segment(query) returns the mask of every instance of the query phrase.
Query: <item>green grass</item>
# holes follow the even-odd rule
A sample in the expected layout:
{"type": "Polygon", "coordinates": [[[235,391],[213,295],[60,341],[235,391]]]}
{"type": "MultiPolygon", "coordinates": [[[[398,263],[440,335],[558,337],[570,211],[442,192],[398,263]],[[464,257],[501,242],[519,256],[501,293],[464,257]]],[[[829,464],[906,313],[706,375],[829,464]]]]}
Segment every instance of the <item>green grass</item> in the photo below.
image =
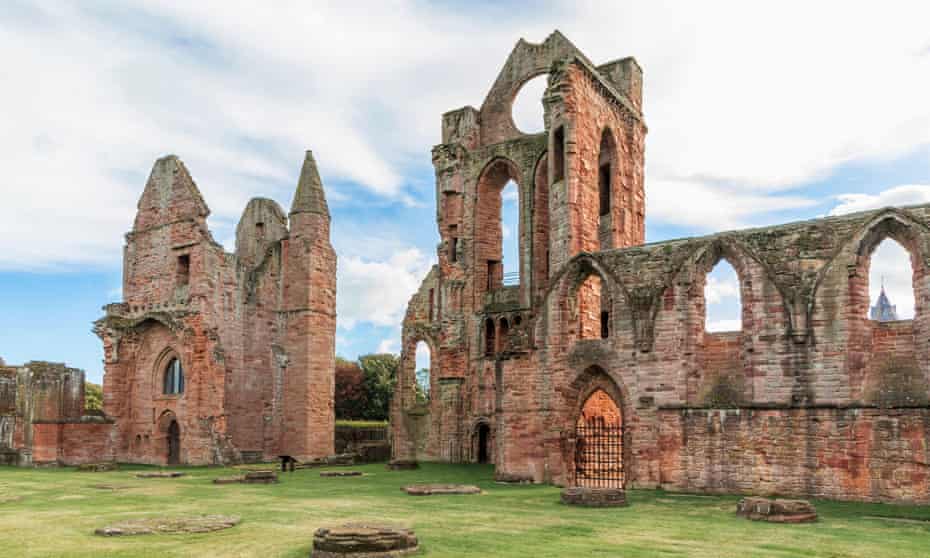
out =
{"type": "Polygon", "coordinates": [[[363,428],[384,427],[388,425],[388,421],[366,420],[359,420],[337,419],[335,422],[336,426],[345,426],[359,428],[363,428]]]}
{"type": "Polygon", "coordinates": [[[493,483],[491,467],[427,464],[417,472],[388,472],[383,465],[363,465],[364,477],[323,479],[312,469],[285,474],[278,485],[212,485],[213,477],[233,474],[234,470],[214,468],[181,468],[190,474],[178,479],[136,479],[133,474],[144,467],[128,467],[113,473],[79,473],[71,469],[23,469],[0,467],[0,556],[111,557],[229,556],[308,557],[316,527],[354,520],[391,521],[413,527],[421,541],[422,555],[432,557],[707,557],[838,557],[889,558],[930,556],[930,507],[815,502],[822,518],[817,524],[783,525],[749,522],[733,516],[737,497],[686,496],[656,491],[629,491],[630,507],[615,509],[583,509],[559,504],[559,488],[547,486],[507,486],[493,483]],[[196,535],[157,535],[126,538],[104,538],[93,535],[94,529],[126,518],[209,513],[239,515],[243,523],[226,531],[196,535]],[[401,485],[417,482],[449,482],[479,484],[485,491],[483,495],[415,497],[400,492],[401,485]],[[126,487],[116,491],[102,491],[91,486],[102,483],[126,487]]]}

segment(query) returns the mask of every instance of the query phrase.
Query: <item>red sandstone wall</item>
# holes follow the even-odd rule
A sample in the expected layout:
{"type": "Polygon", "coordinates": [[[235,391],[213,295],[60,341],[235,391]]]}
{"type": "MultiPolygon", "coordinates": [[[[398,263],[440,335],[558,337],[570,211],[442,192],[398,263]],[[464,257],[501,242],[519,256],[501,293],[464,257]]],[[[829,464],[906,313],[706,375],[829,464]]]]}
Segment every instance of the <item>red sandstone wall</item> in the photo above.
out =
{"type": "Polygon", "coordinates": [[[930,409],[830,409],[756,410],[670,410],[660,411],[662,487],[688,491],[735,492],[817,497],[844,500],[930,502],[930,480],[926,464],[930,462],[930,429],[930,409]]]}
{"type": "Polygon", "coordinates": [[[33,424],[33,462],[38,464],[45,463],[56,463],[64,465],[73,465],[114,460],[114,455],[110,446],[110,436],[113,425],[107,422],[54,423],[47,422],[33,424]]]}

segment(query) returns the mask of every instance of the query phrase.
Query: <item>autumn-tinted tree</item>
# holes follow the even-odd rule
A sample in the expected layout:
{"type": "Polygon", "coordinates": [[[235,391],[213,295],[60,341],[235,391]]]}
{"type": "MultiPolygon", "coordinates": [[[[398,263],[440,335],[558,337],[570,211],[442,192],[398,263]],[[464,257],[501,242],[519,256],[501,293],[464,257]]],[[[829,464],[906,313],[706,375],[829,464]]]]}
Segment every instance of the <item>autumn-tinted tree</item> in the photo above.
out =
{"type": "Polygon", "coordinates": [[[367,390],[364,379],[364,374],[358,363],[337,356],[335,370],[335,411],[337,419],[366,419],[368,404],[367,390]]]}

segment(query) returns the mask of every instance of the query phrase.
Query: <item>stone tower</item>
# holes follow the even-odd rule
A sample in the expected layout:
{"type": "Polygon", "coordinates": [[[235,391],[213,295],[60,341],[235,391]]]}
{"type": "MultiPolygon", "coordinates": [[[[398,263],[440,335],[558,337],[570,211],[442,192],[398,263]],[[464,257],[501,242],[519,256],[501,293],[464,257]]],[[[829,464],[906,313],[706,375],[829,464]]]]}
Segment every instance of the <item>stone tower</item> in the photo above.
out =
{"type": "MultiPolygon", "coordinates": [[[[408,306],[403,329],[402,376],[394,402],[395,456],[457,461],[473,459],[479,454],[502,460],[503,441],[518,424],[509,422],[501,405],[505,378],[533,366],[534,329],[552,280],[578,254],[639,245],[644,241],[644,141],[646,130],[642,113],[642,71],[633,57],[595,65],[557,30],[539,44],[518,41],[479,109],[469,106],[442,115],[442,143],[432,150],[437,189],[438,262],[408,306]],[[501,220],[502,190],[511,180],[517,184],[519,203],[519,280],[504,281],[501,220]],[[510,113],[514,99],[527,80],[548,74],[544,99],[544,132],[529,135],[518,130],[510,113]],[[417,402],[412,386],[416,345],[423,341],[431,348],[431,402],[417,402]]],[[[602,322],[599,286],[586,287],[581,300],[602,322]]]]}
{"type": "Polygon", "coordinates": [[[289,411],[286,419],[283,452],[301,459],[319,456],[319,448],[333,448],[334,410],[335,331],[336,325],[336,254],[330,243],[330,216],[321,180],[312,153],[307,151],[289,216],[290,236],[284,274],[284,314],[287,332],[288,366],[308,373],[287,375],[285,385],[285,406],[289,411]],[[331,332],[323,336],[319,332],[331,332]]]}
{"type": "Polygon", "coordinates": [[[95,324],[105,348],[104,404],[106,414],[116,420],[112,443],[117,460],[129,462],[211,464],[268,459],[287,453],[304,460],[333,453],[333,401],[336,257],[329,242],[329,218],[322,184],[309,151],[303,166],[289,220],[275,201],[258,197],[249,202],[236,229],[236,252],[230,255],[212,237],[205,221],[210,212],[185,165],[174,155],[157,160],[140,200],[133,230],[125,236],[122,303],[106,305],[106,315],[95,324]]]}

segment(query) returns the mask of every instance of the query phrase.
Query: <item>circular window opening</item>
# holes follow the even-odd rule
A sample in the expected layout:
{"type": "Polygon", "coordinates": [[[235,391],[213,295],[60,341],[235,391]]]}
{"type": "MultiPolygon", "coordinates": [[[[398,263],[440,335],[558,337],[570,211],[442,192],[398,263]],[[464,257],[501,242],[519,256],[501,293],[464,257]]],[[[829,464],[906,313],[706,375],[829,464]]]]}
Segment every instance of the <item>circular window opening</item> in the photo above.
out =
{"type": "Polygon", "coordinates": [[[527,81],[519,90],[512,105],[512,115],[513,121],[518,130],[524,133],[539,133],[545,129],[544,114],[542,99],[548,84],[548,74],[543,74],[527,81]]]}

